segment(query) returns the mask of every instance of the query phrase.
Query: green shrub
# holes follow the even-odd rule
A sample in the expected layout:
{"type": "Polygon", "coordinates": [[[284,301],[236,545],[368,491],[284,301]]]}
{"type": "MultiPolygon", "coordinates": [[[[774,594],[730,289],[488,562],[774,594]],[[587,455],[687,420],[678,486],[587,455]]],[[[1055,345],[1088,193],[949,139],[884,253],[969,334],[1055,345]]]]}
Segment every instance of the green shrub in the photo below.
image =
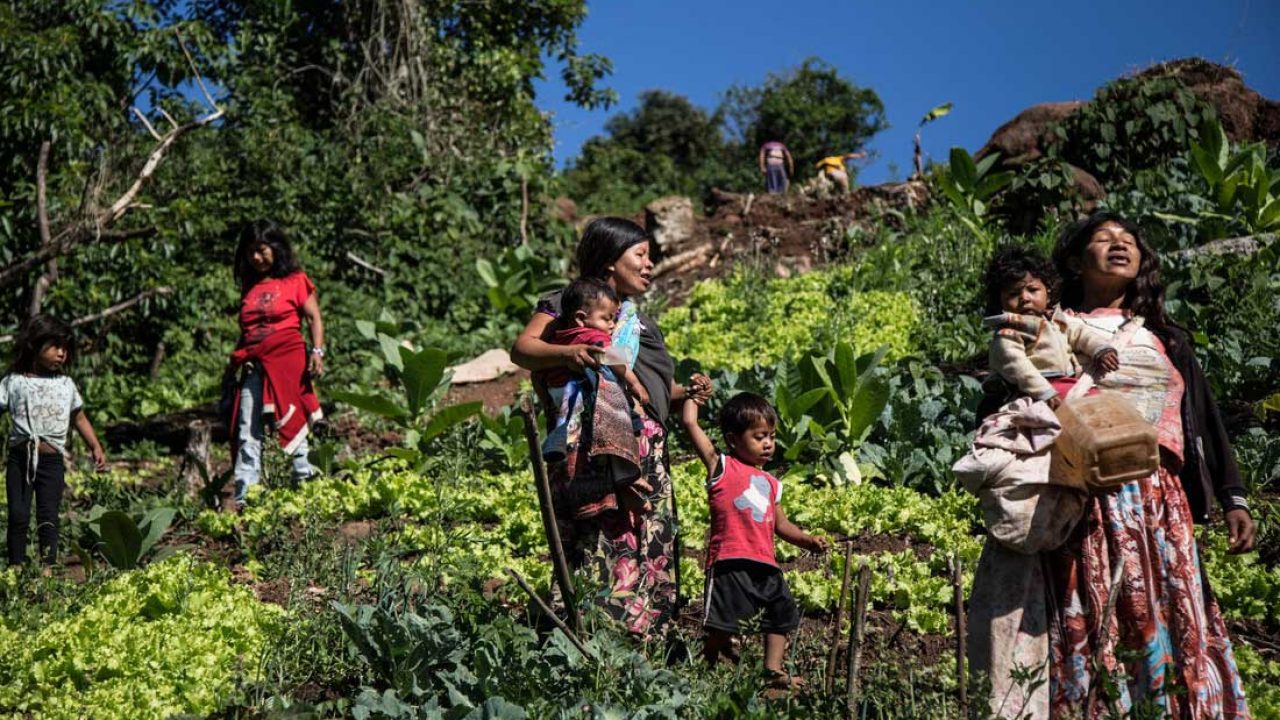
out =
{"type": "Polygon", "coordinates": [[[274,635],[280,609],[260,603],[248,588],[232,585],[227,571],[181,554],[140,571],[123,574],[90,591],[83,603],[41,616],[28,626],[0,626],[0,713],[51,718],[166,718],[179,713],[208,714],[224,704],[237,679],[255,679],[259,658],[274,635]]]}
{"type": "Polygon", "coordinates": [[[859,355],[874,351],[882,344],[889,345],[888,359],[898,358],[913,351],[913,333],[920,321],[917,306],[906,293],[873,291],[855,292],[852,288],[853,268],[839,267],[793,278],[768,280],[743,270],[724,280],[705,282],[696,287],[687,304],[667,311],[661,319],[673,357],[691,357],[707,367],[741,369],[759,364],[764,365],[833,345],[836,340],[848,340],[859,355]]]}

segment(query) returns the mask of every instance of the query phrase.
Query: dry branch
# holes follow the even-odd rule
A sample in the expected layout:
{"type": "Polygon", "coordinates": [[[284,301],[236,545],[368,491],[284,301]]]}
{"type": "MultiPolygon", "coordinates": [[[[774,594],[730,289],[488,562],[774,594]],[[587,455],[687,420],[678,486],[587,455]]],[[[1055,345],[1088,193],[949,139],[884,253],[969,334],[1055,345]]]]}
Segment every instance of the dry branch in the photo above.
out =
{"type": "MultiPolygon", "coordinates": [[[[172,289],[168,287],[157,287],[146,290],[131,298],[115,304],[98,312],[75,319],[70,323],[72,327],[77,327],[100,320],[124,311],[151,297],[168,295],[172,293],[172,289]]],[[[12,342],[15,336],[11,334],[0,336],[0,343],[12,342]]]]}
{"type": "MultiPolygon", "coordinates": [[[[51,245],[52,241],[48,213],[47,190],[48,161],[51,143],[48,139],[41,143],[37,165],[37,214],[38,230],[42,248],[51,245]]],[[[57,278],[58,267],[56,260],[50,259],[33,290],[28,311],[29,318],[39,314],[45,294],[57,278]]]]}
{"type": "MultiPolygon", "coordinates": [[[[210,112],[182,125],[174,123],[172,129],[161,135],[137,108],[132,109],[156,140],[156,144],[148,155],[142,167],[128,187],[107,209],[70,222],[55,235],[49,231],[46,203],[44,199],[47,169],[47,143],[42,144],[40,161],[37,171],[37,202],[40,207],[41,245],[37,250],[0,268],[0,287],[7,284],[45,263],[70,253],[83,243],[104,238],[109,227],[118,221],[131,209],[145,206],[137,201],[138,196],[179,139],[193,130],[209,125],[223,116],[224,110],[218,106],[209,92],[180,34],[176,34],[178,41],[209,106],[210,112]]],[[[31,307],[38,309],[38,301],[53,279],[38,283],[31,307]]]]}
{"type": "Polygon", "coordinates": [[[347,251],[345,257],[357,265],[369,271],[384,277],[388,275],[387,271],[363,259],[351,251],[347,251]]]}

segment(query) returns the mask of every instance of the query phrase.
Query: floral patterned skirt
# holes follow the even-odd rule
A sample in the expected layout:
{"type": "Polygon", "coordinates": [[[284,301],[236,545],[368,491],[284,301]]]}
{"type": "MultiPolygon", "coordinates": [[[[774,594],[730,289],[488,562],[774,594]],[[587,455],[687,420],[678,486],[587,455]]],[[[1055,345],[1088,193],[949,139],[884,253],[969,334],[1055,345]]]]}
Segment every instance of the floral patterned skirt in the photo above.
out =
{"type": "Polygon", "coordinates": [[[1045,556],[1049,587],[1051,715],[1062,718],[1096,718],[1144,707],[1165,717],[1230,720],[1250,717],[1239,674],[1219,607],[1202,572],[1189,506],[1178,477],[1163,466],[1149,478],[1128,483],[1116,492],[1091,498],[1084,519],[1064,547],[1045,556]],[[1105,628],[1100,628],[1116,563],[1124,564],[1116,604],[1105,628]]]}
{"type": "MultiPolygon", "coordinates": [[[[592,600],[635,635],[646,636],[659,629],[675,615],[677,597],[676,516],[672,484],[667,464],[666,431],[662,424],[645,416],[640,448],[642,473],[654,490],[648,497],[652,511],[642,515],[622,509],[610,510],[590,518],[574,520],[557,505],[557,522],[569,564],[592,580],[599,589],[592,600]]],[[[548,468],[553,487],[566,481],[561,464],[548,468]]]]}

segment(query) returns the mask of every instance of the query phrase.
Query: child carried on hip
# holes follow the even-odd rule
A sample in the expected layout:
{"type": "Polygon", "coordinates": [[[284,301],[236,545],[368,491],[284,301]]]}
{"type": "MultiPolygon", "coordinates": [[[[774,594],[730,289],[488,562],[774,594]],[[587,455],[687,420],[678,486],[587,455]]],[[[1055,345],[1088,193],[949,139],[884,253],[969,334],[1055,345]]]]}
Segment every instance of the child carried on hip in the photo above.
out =
{"type": "Polygon", "coordinates": [[[1077,354],[1091,361],[1100,375],[1119,368],[1118,354],[1107,336],[1090,328],[1080,319],[1065,313],[1055,304],[1060,279],[1052,263],[1035,249],[1022,246],[1009,246],[998,251],[991,261],[984,276],[988,316],[982,321],[995,330],[989,349],[989,369],[1021,395],[1047,402],[1055,411],[1078,379],[1082,370],[1077,354]]]}

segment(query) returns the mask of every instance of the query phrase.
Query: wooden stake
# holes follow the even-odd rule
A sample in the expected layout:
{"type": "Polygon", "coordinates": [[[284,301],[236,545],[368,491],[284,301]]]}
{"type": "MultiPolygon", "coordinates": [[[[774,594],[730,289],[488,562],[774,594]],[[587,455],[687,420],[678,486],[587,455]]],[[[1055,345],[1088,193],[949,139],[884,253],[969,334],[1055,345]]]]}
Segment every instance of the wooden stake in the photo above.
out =
{"type": "MultiPolygon", "coordinates": [[[[596,660],[595,656],[589,651],[573,631],[562,622],[520,574],[510,567],[504,567],[505,570],[532,599],[574,646],[586,657],[594,661],[596,660]]],[[[576,618],[576,612],[572,615],[576,618]]]]}
{"type": "MultiPolygon", "coordinates": [[[[846,542],[845,546],[843,576],[838,602],[836,608],[830,637],[839,638],[843,616],[843,612],[847,599],[851,576],[852,556],[852,542],[846,542]]],[[[828,694],[834,692],[834,688],[839,642],[832,642],[826,667],[825,690],[828,694]]]]}
{"type": "Polygon", "coordinates": [[[954,556],[952,566],[955,615],[955,624],[957,639],[956,666],[958,689],[961,717],[967,717],[966,633],[966,622],[962,578],[962,561],[958,554],[954,556]]]}
{"type": "Polygon", "coordinates": [[[562,544],[555,517],[552,495],[543,460],[541,447],[536,426],[536,416],[531,399],[526,395],[521,401],[521,409],[524,419],[524,426],[544,528],[548,540],[555,579],[560,588],[570,626],[575,632],[580,631],[580,620],[577,609],[572,579],[562,544]]]}
{"type": "Polygon", "coordinates": [[[859,583],[849,642],[846,684],[846,717],[850,720],[855,716],[859,690],[857,681],[860,669],[862,644],[864,638],[871,574],[867,560],[863,559],[859,573],[859,583]]]}

